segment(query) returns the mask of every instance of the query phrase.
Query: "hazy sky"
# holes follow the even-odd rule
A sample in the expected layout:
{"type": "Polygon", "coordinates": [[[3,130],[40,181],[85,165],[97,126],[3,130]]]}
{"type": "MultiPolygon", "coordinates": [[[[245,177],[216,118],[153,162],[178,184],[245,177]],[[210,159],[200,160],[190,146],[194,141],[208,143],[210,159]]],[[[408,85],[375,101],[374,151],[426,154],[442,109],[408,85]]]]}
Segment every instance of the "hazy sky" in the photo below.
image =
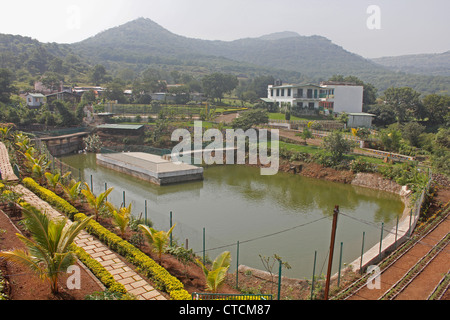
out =
{"type": "Polygon", "coordinates": [[[229,41],[249,37],[257,37],[271,33],[285,31],[294,31],[302,35],[320,35],[328,38],[345,49],[368,58],[419,53],[438,53],[450,50],[450,0],[298,0],[108,0],[40,0],[2,0],[0,7],[0,33],[17,34],[31,37],[43,42],[71,43],[81,41],[102,31],[125,23],[139,17],[149,18],[175,34],[201,39],[229,41]]]}

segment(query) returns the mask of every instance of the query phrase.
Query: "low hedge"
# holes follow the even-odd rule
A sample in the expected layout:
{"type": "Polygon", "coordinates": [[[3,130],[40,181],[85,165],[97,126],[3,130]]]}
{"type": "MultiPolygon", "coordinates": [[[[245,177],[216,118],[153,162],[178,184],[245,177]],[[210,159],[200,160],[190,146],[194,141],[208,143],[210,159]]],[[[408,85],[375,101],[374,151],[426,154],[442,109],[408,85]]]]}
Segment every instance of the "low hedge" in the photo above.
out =
{"type": "Polygon", "coordinates": [[[116,292],[118,293],[125,294],[128,292],[123,285],[115,280],[111,273],[104,268],[98,261],[94,259],[82,248],[72,243],[71,249],[77,256],[83,264],[87,266],[92,272],[101,282],[107,288],[112,292],[116,292]]]}
{"type": "MultiPolygon", "coordinates": [[[[129,262],[133,264],[146,276],[150,278],[155,282],[159,289],[169,293],[172,300],[191,300],[191,295],[184,289],[184,285],[175,277],[174,277],[165,269],[137,248],[128,242],[124,240],[95,221],[91,220],[87,226],[86,231],[96,236],[110,248],[126,258],[129,262]]],[[[87,216],[80,212],[65,200],[61,198],[51,191],[39,185],[31,178],[24,178],[23,182],[25,186],[35,193],[42,199],[58,209],[65,214],[72,220],[82,220],[87,216]]]]}
{"type": "Polygon", "coordinates": [[[37,183],[31,178],[28,177],[23,179],[23,184],[34,193],[38,195],[41,199],[47,202],[63,213],[69,218],[73,220],[74,215],[78,213],[78,210],[65,200],[60,197],[53,192],[41,186],[37,183]]]}
{"type": "MultiPolygon", "coordinates": [[[[167,292],[173,300],[191,300],[191,295],[184,289],[184,285],[175,277],[173,276],[165,269],[137,248],[105,228],[97,222],[91,220],[89,224],[87,225],[86,230],[97,237],[110,248],[124,257],[131,263],[137,267],[139,271],[149,278],[153,279],[158,289],[167,292]]],[[[86,218],[86,214],[79,213],[74,216],[74,219],[80,221],[86,218]]]]}

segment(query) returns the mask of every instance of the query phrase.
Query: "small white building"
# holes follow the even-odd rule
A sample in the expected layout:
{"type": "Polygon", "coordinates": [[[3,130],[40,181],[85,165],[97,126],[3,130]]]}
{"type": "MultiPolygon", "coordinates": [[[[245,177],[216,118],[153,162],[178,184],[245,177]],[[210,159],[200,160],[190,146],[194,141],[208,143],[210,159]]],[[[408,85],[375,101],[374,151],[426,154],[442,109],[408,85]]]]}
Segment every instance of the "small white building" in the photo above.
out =
{"type": "Polygon", "coordinates": [[[41,107],[44,103],[45,96],[43,94],[37,93],[29,93],[24,97],[26,98],[27,106],[33,108],[37,108],[41,107]]]}
{"type": "Polygon", "coordinates": [[[377,117],[375,115],[367,113],[363,113],[361,112],[359,113],[350,113],[348,114],[348,118],[347,127],[352,128],[372,128],[372,121],[374,117],[377,117]]]}
{"type": "Polygon", "coordinates": [[[359,86],[352,83],[334,82],[324,82],[319,85],[311,84],[294,85],[290,84],[283,85],[279,81],[277,84],[268,86],[268,98],[263,100],[270,102],[277,103],[283,112],[283,106],[289,105],[293,114],[313,114],[321,111],[327,114],[332,113],[336,114],[344,112],[349,113],[358,113],[362,112],[363,104],[363,86],[359,86]]]}
{"type": "Polygon", "coordinates": [[[363,108],[363,86],[355,85],[354,83],[336,82],[322,82],[321,84],[322,92],[321,97],[324,104],[331,104],[334,113],[340,113],[344,112],[349,113],[361,113],[363,108]]]}

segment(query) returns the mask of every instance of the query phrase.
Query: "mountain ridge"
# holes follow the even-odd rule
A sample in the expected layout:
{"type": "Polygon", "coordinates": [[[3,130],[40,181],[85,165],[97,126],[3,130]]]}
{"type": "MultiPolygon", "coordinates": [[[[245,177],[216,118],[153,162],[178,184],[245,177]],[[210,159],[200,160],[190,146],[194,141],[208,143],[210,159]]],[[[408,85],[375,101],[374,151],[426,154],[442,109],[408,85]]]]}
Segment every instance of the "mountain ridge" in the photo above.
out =
{"type": "Polygon", "coordinates": [[[374,85],[381,92],[390,86],[408,86],[420,92],[450,94],[450,77],[438,75],[419,75],[407,73],[398,68],[381,64],[348,51],[323,36],[303,36],[291,31],[277,32],[255,38],[244,38],[231,41],[195,39],[175,34],[152,20],[145,18],[139,18],[116,27],[105,30],[82,41],[72,44],[41,43],[28,37],[5,35],[0,35],[0,67],[7,67],[13,70],[30,67],[32,76],[57,69],[77,83],[77,73],[87,74],[89,66],[102,64],[114,75],[121,69],[131,69],[138,74],[149,68],[190,73],[196,77],[215,72],[231,73],[243,77],[251,78],[263,75],[281,79],[286,82],[300,83],[305,82],[320,82],[338,74],[345,76],[351,75],[374,85]]]}

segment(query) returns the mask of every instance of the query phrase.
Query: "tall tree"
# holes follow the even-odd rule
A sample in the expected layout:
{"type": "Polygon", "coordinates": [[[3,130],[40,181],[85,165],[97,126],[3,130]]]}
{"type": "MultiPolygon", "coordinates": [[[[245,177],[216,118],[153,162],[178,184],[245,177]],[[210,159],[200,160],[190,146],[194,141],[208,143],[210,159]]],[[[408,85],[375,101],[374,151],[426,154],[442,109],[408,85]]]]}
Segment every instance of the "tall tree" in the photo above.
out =
{"type": "Polygon", "coordinates": [[[450,107],[450,96],[446,96],[434,94],[426,95],[423,101],[425,111],[428,115],[428,121],[433,124],[444,124],[446,115],[449,113],[450,107]]]}
{"type": "Polygon", "coordinates": [[[391,107],[396,116],[399,123],[402,123],[409,120],[413,118],[421,118],[423,115],[423,106],[420,99],[420,93],[416,91],[409,87],[396,88],[392,87],[387,89],[384,93],[384,100],[387,106],[391,107]]]}
{"type": "Polygon", "coordinates": [[[204,90],[206,94],[212,98],[217,99],[220,101],[225,93],[229,93],[235,89],[238,86],[239,82],[236,76],[228,74],[217,73],[213,73],[204,77],[202,80],[204,90]]]}
{"type": "Polygon", "coordinates": [[[90,78],[91,82],[95,85],[100,85],[105,79],[106,74],[106,70],[104,66],[102,65],[97,65],[93,67],[90,72],[90,78]]]}
{"type": "Polygon", "coordinates": [[[0,69],[0,102],[7,103],[9,103],[11,94],[15,92],[15,88],[12,83],[13,83],[13,74],[7,69],[0,69]]]}

